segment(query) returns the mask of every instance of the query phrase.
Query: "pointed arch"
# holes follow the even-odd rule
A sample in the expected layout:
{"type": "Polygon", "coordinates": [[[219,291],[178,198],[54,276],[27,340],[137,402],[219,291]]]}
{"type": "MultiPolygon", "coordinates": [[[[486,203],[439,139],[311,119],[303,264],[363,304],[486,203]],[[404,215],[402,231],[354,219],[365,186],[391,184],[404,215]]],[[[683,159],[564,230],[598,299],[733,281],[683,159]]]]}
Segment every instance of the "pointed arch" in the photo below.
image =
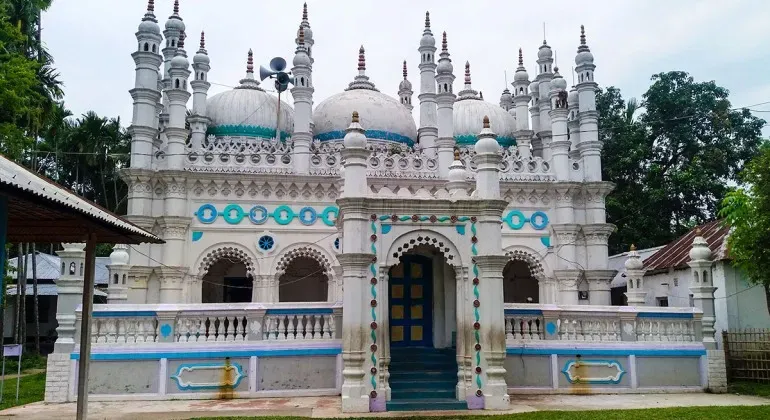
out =
{"type": "Polygon", "coordinates": [[[514,260],[521,261],[527,264],[533,277],[540,281],[544,281],[546,277],[546,269],[544,260],[534,251],[528,248],[520,246],[512,247],[505,250],[505,255],[509,257],[510,260],[514,260]]]}
{"type": "Polygon", "coordinates": [[[279,273],[283,273],[293,260],[303,257],[315,260],[324,270],[324,274],[331,276],[333,272],[334,261],[333,257],[322,248],[315,244],[311,243],[296,243],[282,251],[275,259],[275,268],[274,272],[279,273]]]}
{"type": "Polygon", "coordinates": [[[444,256],[445,261],[452,266],[462,266],[462,261],[461,254],[455,244],[445,236],[433,230],[421,229],[408,232],[400,236],[393,241],[390,246],[386,258],[387,266],[397,265],[401,257],[419,245],[425,245],[439,250],[444,256]]]}
{"type": "Polygon", "coordinates": [[[196,265],[198,268],[198,275],[202,277],[206,274],[210,267],[218,261],[224,259],[236,260],[244,264],[249,275],[255,276],[258,272],[258,267],[257,260],[251,252],[243,246],[235,243],[219,243],[208,248],[201,254],[196,265]]]}

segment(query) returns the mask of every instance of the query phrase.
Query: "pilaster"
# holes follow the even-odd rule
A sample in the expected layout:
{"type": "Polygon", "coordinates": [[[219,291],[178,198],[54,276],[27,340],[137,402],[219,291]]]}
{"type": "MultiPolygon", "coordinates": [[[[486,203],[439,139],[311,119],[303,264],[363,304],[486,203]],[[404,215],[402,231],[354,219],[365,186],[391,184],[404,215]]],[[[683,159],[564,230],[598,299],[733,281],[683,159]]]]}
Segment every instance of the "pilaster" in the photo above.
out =
{"type": "Polygon", "coordinates": [[[611,282],[617,272],[616,270],[585,270],[584,274],[589,287],[589,305],[611,305],[611,282]]]}
{"type": "Polygon", "coordinates": [[[128,282],[128,303],[137,304],[143,304],[147,303],[147,284],[150,276],[153,270],[153,267],[147,266],[141,266],[133,265],[129,273],[128,282]]]}
{"type": "Polygon", "coordinates": [[[85,243],[64,243],[64,250],[55,252],[61,259],[64,269],[63,273],[56,282],[57,296],[56,318],[58,323],[57,331],[57,338],[54,348],[54,353],[69,353],[73,351],[75,346],[76,320],[76,309],[82,302],[82,297],[84,290],[85,243]]]}
{"type": "Polygon", "coordinates": [[[597,224],[588,224],[582,226],[586,244],[587,268],[593,270],[602,270],[608,268],[608,241],[610,236],[616,229],[615,225],[607,223],[599,223],[597,224]]]}
{"type": "Polygon", "coordinates": [[[186,279],[187,270],[186,267],[172,266],[163,266],[157,268],[160,284],[160,295],[159,300],[161,304],[176,304],[183,303],[182,295],[183,287],[183,283],[186,279]]]}
{"type": "Polygon", "coordinates": [[[559,300],[558,304],[563,305],[578,305],[578,282],[582,273],[580,270],[572,269],[568,269],[564,270],[553,270],[558,282],[559,300]]]}

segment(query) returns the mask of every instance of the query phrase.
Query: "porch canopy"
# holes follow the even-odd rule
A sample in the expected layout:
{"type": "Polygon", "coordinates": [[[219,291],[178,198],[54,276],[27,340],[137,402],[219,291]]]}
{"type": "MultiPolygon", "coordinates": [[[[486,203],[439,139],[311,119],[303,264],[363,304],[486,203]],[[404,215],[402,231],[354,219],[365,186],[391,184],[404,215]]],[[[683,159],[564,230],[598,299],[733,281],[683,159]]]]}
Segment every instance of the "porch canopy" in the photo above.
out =
{"type": "Polygon", "coordinates": [[[86,247],[81,330],[77,409],[77,419],[85,418],[87,410],[87,385],[90,350],[90,331],[94,282],[95,243],[119,243],[123,244],[164,243],[161,239],[150,233],[89,201],[79,197],[66,189],[28,170],[0,154],[0,273],[4,272],[6,242],[86,242],[86,247]]]}

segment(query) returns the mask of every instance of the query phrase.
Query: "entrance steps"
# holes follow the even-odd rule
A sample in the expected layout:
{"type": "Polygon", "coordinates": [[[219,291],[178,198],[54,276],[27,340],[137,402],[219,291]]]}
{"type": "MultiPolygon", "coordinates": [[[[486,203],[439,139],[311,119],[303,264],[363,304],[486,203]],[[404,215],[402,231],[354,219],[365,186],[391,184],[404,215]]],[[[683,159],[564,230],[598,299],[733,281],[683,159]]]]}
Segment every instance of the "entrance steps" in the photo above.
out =
{"type": "Polygon", "coordinates": [[[391,394],[391,401],[386,402],[387,411],[453,410],[466,410],[468,404],[464,401],[458,401],[455,396],[455,388],[457,381],[457,366],[455,357],[456,349],[412,348],[391,348],[391,360],[389,365],[391,394]]]}

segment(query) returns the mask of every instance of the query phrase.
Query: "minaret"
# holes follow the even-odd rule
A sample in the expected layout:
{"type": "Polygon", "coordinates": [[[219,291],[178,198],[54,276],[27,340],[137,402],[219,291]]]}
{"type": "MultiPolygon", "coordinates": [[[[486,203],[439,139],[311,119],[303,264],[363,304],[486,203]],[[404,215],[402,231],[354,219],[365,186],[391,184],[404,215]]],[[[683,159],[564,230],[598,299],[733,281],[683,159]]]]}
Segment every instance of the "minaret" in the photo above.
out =
{"type": "Polygon", "coordinates": [[[107,293],[107,303],[112,304],[123,304],[127,303],[127,279],[130,269],[129,260],[128,245],[120,244],[116,244],[110,256],[110,265],[107,266],[109,273],[109,278],[107,293]]]}
{"type": "Polygon", "coordinates": [[[191,73],[188,58],[184,48],[185,34],[180,35],[176,56],[171,60],[169,74],[171,86],[166,92],[169,102],[168,109],[169,121],[165,131],[168,139],[167,160],[169,169],[177,169],[181,170],[184,160],[185,144],[188,132],[185,128],[187,107],[187,103],[191,95],[187,88],[188,79],[191,73]]]}
{"type": "MultiPolygon", "coordinates": [[[[540,108],[539,104],[540,100],[539,93],[539,82],[535,80],[530,83],[529,88],[531,103],[529,110],[531,117],[533,135],[539,133],[540,129],[540,108]]],[[[539,136],[534,135],[531,139],[532,148],[531,150],[533,156],[542,157],[542,148],[543,150],[542,142],[539,136]]]]}
{"type": "Polygon", "coordinates": [[[442,50],[437,68],[437,74],[435,80],[438,87],[437,104],[438,139],[436,140],[437,152],[439,163],[439,172],[442,177],[448,176],[450,168],[453,162],[455,145],[454,132],[453,107],[456,97],[453,90],[453,83],[455,79],[452,62],[448,51],[447,36],[445,31],[442,38],[442,50]]]}
{"type": "MultiPolygon", "coordinates": [[[[513,107],[512,95],[510,91],[506,86],[503,91],[500,98],[499,106],[506,111],[510,111],[513,107]]],[[[516,117],[514,113],[514,118],[516,117]]]]}
{"type": "MultiPolygon", "coordinates": [[[[146,13],[139,26],[136,36],[138,43],[138,49],[132,54],[136,67],[135,87],[130,92],[133,99],[133,112],[132,125],[128,128],[131,136],[131,155],[130,164],[131,168],[144,169],[151,169],[153,150],[153,143],[158,134],[158,127],[156,117],[156,106],[161,97],[161,93],[158,89],[157,76],[162,60],[158,52],[162,40],[159,27],[154,12],[154,0],[149,0],[146,13]]],[[[150,214],[150,203],[151,199],[138,201],[129,192],[129,214],[150,214]]]]}
{"type": "MultiPolygon", "coordinates": [[[[300,24],[298,32],[297,45],[293,62],[292,74],[295,79],[291,92],[294,100],[294,130],[292,136],[294,147],[294,167],[296,172],[300,174],[309,174],[310,156],[310,148],[312,141],[311,123],[314,88],[312,82],[312,62],[308,54],[304,30],[304,26],[300,24]]],[[[303,15],[303,22],[307,19],[306,6],[303,15]]]]}
{"type": "MultiPolygon", "coordinates": [[[[178,45],[181,35],[186,29],[185,25],[179,14],[179,0],[174,0],[173,14],[168,19],[165,24],[165,30],[163,34],[166,40],[166,44],[162,51],[164,59],[164,69],[163,74],[164,86],[164,90],[171,89],[171,82],[169,73],[171,65],[171,61],[176,55],[178,45]]],[[[165,125],[168,121],[168,98],[164,94],[163,103],[164,110],[160,116],[161,124],[165,125]]]]}
{"type": "MultiPolygon", "coordinates": [[[[552,124],[552,141],[551,145],[552,155],[552,166],[556,174],[557,181],[568,181],[570,178],[569,152],[570,144],[567,133],[567,118],[568,114],[567,105],[567,81],[558,73],[558,67],[555,67],[554,77],[550,85],[549,99],[551,104],[551,108],[549,114],[552,124]]],[[[572,208],[568,209],[572,214],[572,208]]]]}
{"type": "Polygon", "coordinates": [[[412,99],[413,92],[411,82],[407,79],[408,74],[407,69],[407,62],[405,59],[403,62],[403,67],[402,71],[403,75],[403,79],[400,83],[398,93],[401,104],[405,106],[410,112],[413,110],[412,99]]]}
{"type": "Polygon", "coordinates": [[[513,102],[517,124],[515,136],[519,153],[522,157],[527,158],[531,156],[531,151],[530,146],[533,134],[529,126],[529,120],[528,105],[531,99],[528,88],[530,84],[529,77],[523,63],[523,55],[522,50],[520,47],[518,59],[518,66],[514,75],[513,90],[513,102]]]}
{"type": "Polygon", "coordinates": [[[197,149],[201,146],[205,139],[208,123],[206,104],[207,98],[207,93],[211,85],[208,81],[208,73],[210,70],[210,61],[205,46],[205,34],[202,30],[200,41],[200,47],[193,59],[193,63],[194,77],[190,84],[193,89],[193,105],[192,114],[188,119],[192,133],[191,138],[192,148],[197,149]]]}
{"type": "MultiPolygon", "coordinates": [[[[578,147],[580,140],[579,106],[579,97],[578,92],[575,86],[572,87],[568,95],[568,127],[571,146],[569,154],[570,159],[580,159],[580,154],[578,147]]],[[[583,169],[581,164],[580,170],[582,174],[583,169]]]]}
{"type": "Polygon", "coordinates": [[[431,31],[429,12],[426,12],[424,32],[420,42],[419,50],[421,58],[419,67],[421,80],[419,97],[420,105],[420,126],[418,130],[418,139],[423,149],[428,156],[436,156],[436,140],[438,136],[435,73],[436,69],[435,58],[435,39],[431,31]]]}
{"type": "Polygon", "coordinates": [[[627,290],[625,293],[627,300],[628,306],[645,306],[647,292],[644,286],[644,275],[646,271],[644,268],[643,263],[634,245],[632,243],[627,259],[624,264],[626,269],[627,290]]]}
{"type": "Polygon", "coordinates": [[[584,27],[581,25],[580,45],[575,59],[578,82],[577,88],[579,100],[580,141],[578,148],[583,160],[586,181],[601,181],[601,145],[598,135],[598,113],[596,109],[596,91],[598,86],[594,79],[594,58],[586,42],[584,27]]]}
{"type": "Polygon", "coordinates": [[[537,62],[539,70],[536,80],[539,84],[539,111],[540,121],[538,135],[541,141],[542,147],[542,156],[544,160],[550,160],[551,156],[550,146],[551,138],[551,123],[550,116],[551,102],[549,99],[550,87],[550,83],[552,79],[553,61],[553,52],[545,39],[539,49],[537,62]]]}

